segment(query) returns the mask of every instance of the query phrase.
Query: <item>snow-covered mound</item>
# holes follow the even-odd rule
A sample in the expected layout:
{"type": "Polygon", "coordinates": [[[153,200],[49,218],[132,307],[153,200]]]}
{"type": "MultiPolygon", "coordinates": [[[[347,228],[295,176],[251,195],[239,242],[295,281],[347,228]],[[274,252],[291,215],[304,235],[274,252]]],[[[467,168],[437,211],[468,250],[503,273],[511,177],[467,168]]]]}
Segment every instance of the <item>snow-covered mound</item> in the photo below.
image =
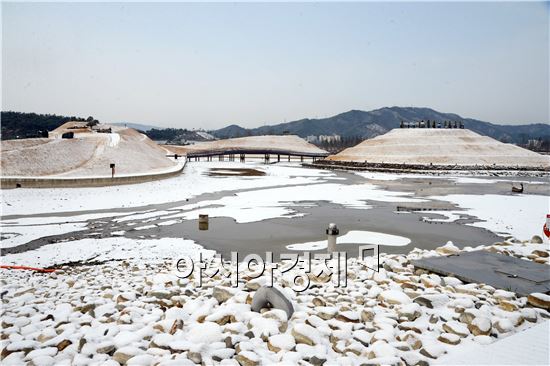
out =
{"type": "Polygon", "coordinates": [[[257,153],[268,151],[275,154],[280,153],[280,154],[311,155],[326,156],[327,152],[323,150],[295,135],[270,135],[266,136],[254,136],[221,140],[198,143],[193,145],[179,146],[165,146],[170,150],[179,154],[210,153],[214,154],[226,152],[249,152],[253,151],[257,153]]]}
{"type": "Polygon", "coordinates": [[[485,166],[530,167],[550,167],[550,156],[545,156],[513,145],[500,142],[492,138],[478,134],[466,129],[420,129],[394,129],[383,135],[364,141],[356,146],[344,150],[338,154],[329,156],[327,160],[340,161],[416,165],[451,165],[470,166],[481,165],[485,166]]]}
{"type": "Polygon", "coordinates": [[[110,163],[116,164],[116,175],[128,175],[161,172],[173,167],[177,164],[167,157],[167,151],[142,134],[132,129],[115,126],[103,125],[96,126],[93,130],[85,127],[85,123],[69,122],[50,133],[48,138],[13,140],[2,141],[1,150],[1,168],[3,177],[47,177],[104,177],[111,176],[110,163]],[[62,138],[63,133],[73,132],[74,138],[62,138]],[[104,132],[97,132],[100,128],[104,132]]]}

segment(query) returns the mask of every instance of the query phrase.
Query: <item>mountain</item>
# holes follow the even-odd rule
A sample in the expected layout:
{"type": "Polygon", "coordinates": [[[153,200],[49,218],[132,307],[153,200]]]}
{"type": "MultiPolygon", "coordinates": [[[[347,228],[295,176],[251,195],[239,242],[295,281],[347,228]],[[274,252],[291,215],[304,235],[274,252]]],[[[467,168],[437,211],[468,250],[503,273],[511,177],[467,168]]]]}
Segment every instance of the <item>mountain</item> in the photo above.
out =
{"type": "Polygon", "coordinates": [[[244,128],[237,125],[233,125],[210,132],[215,136],[219,138],[237,137],[250,135],[289,134],[294,134],[301,137],[336,134],[345,137],[352,137],[371,138],[385,133],[400,126],[401,121],[409,122],[425,120],[440,122],[449,121],[458,121],[463,122],[466,128],[478,133],[492,137],[501,141],[517,143],[526,143],[528,139],[550,139],[550,126],[546,124],[514,125],[500,125],[469,118],[464,118],[456,114],[439,112],[429,108],[405,107],[386,107],[370,111],[353,110],[330,117],[319,119],[303,119],[291,122],[249,129],[244,128]]]}
{"type": "Polygon", "coordinates": [[[244,128],[234,124],[215,131],[214,132],[214,136],[218,138],[224,139],[228,138],[239,137],[249,136],[252,134],[249,129],[244,128]]]}

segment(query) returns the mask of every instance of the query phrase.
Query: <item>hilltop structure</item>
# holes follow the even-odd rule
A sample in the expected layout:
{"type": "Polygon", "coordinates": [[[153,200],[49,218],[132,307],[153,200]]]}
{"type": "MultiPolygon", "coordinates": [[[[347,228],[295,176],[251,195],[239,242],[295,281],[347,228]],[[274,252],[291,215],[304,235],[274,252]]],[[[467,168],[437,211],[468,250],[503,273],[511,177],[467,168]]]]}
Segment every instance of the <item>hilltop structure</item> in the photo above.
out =
{"type": "Polygon", "coordinates": [[[326,160],[328,164],[353,163],[366,165],[379,164],[377,165],[429,168],[453,167],[462,168],[505,169],[521,169],[548,170],[550,166],[550,156],[542,155],[522,148],[515,145],[503,143],[489,137],[480,135],[470,130],[458,128],[397,128],[387,133],[365,141],[353,147],[344,150],[337,154],[329,156],[326,160]]]}
{"type": "Polygon", "coordinates": [[[35,138],[3,141],[1,149],[2,187],[21,186],[47,186],[96,185],[126,183],[149,180],[182,170],[181,164],[167,157],[168,151],[155,143],[144,135],[132,129],[112,125],[92,124],[85,122],[68,122],[48,133],[48,138],[35,138]]]}

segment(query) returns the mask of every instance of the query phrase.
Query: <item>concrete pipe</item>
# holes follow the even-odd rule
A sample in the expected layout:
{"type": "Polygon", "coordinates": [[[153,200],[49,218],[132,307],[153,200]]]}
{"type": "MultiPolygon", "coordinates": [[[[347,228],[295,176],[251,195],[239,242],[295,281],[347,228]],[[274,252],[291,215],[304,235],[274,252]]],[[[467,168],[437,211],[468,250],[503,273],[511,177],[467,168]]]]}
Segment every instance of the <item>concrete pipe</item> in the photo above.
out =
{"type": "Polygon", "coordinates": [[[336,224],[331,222],[326,230],[327,238],[327,252],[330,253],[336,252],[336,241],[337,237],[339,234],[339,229],[338,229],[336,224]]]}
{"type": "Polygon", "coordinates": [[[208,230],[209,226],[209,218],[207,214],[199,214],[199,230],[208,230]]]}
{"type": "Polygon", "coordinates": [[[261,286],[256,292],[252,300],[251,310],[259,313],[262,308],[271,308],[283,310],[287,315],[289,320],[290,319],[294,311],[293,305],[289,299],[279,290],[273,287],[261,286]]]}

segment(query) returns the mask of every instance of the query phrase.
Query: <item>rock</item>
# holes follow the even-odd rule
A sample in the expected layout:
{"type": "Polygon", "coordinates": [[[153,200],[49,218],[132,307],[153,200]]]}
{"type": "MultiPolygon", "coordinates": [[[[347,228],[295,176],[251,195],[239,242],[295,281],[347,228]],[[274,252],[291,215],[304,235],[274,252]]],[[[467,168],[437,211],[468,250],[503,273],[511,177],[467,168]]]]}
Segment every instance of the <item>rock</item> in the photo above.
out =
{"type": "Polygon", "coordinates": [[[78,348],[77,347],[78,352],[81,352],[82,349],[87,342],[86,338],[82,337],[79,341],[78,348]]]}
{"type": "Polygon", "coordinates": [[[537,244],[541,244],[543,243],[543,239],[539,236],[538,235],[534,235],[531,239],[531,243],[537,244]]]}
{"type": "Polygon", "coordinates": [[[223,349],[218,349],[214,350],[211,354],[214,361],[220,362],[225,359],[230,359],[235,355],[235,351],[234,349],[222,348],[223,349]]]}
{"type": "Polygon", "coordinates": [[[438,253],[442,255],[449,255],[456,254],[460,253],[460,249],[454,245],[450,240],[449,242],[448,242],[444,246],[436,248],[435,251],[438,253]]]}
{"type": "Polygon", "coordinates": [[[460,314],[459,319],[459,321],[466,324],[470,324],[475,318],[476,317],[476,313],[472,310],[468,310],[469,309],[466,310],[460,314]]]}
{"type": "Polygon", "coordinates": [[[375,313],[372,311],[371,310],[363,309],[361,312],[361,320],[364,322],[370,322],[374,319],[375,313]]]}
{"type": "Polygon", "coordinates": [[[422,315],[422,311],[421,306],[417,303],[411,303],[406,305],[405,305],[398,309],[398,314],[400,317],[404,317],[409,321],[413,321],[415,320],[422,315]]]}
{"type": "Polygon", "coordinates": [[[217,324],[213,322],[203,322],[205,323],[194,324],[187,332],[187,337],[192,340],[196,343],[205,343],[207,344],[215,342],[219,342],[223,341],[224,337],[222,333],[222,328],[217,324]]]}
{"type": "Polygon", "coordinates": [[[317,314],[317,316],[321,318],[321,319],[328,320],[333,319],[336,314],[338,310],[337,308],[333,307],[318,307],[320,308],[316,308],[317,314]]]}
{"type": "Polygon", "coordinates": [[[445,349],[444,347],[440,345],[435,343],[430,343],[432,344],[428,344],[424,345],[420,352],[423,355],[430,358],[435,359],[439,357],[445,353],[445,349]]]}
{"type": "Polygon", "coordinates": [[[495,322],[494,326],[496,330],[500,333],[506,333],[511,331],[514,329],[514,325],[511,320],[507,319],[499,319],[499,320],[495,322]]]}
{"type": "Polygon", "coordinates": [[[440,286],[442,282],[441,278],[437,275],[433,274],[424,274],[420,276],[420,280],[423,285],[428,288],[432,288],[440,286]]]}
{"type": "Polygon", "coordinates": [[[56,346],[59,352],[63,351],[65,348],[72,344],[72,342],[70,340],[66,339],[57,344],[56,346]]]}
{"type": "Polygon", "coordinates": [[[224,340],[225,346],[227,348],[234,348],[234,347],[231,336],[227,336],[224,340]]]}
{"type": "Polygon", "coordinates": [[[294,337],[290,335],[286,334],[280,334],[278,335],[274,335],[268,338],[268,348],[274,352],[278,352],[282,350],[286,351],[290,351],[295,347],[296,343],[294,337]]]}
{"type": "Polygon", "coordinates": [[[370,358],[388,357],[392,357],[396,356],[397,352],[397,349],[385,342],[381,341],[372,344],[370,348],[371,350],[368,356],[370,358]]]}
{"type": "Polygon", "coordinates": [[[314,356],[309,359],[309,363],[310,363],[315,366],[322,366],[326,361],[326,359],[320,358],[316,357],[318,356],[314,356]]]}
{"type": "Polygon", "coordinates": [[[410,346],[413,350],[417,350],[421,348],[422,346],[422,341],[413,333],[408,333],[403,337],[403,341],[410,345],[410,346]]]}
{"type": "Polygon", "coordinates": [[[420,296],[416,297],[413,301],[419,305],[427,307],[431,309],[434,308],[446,305],[449,301],[449,297],[443,294],[427,294],[420,296]]]}
{"type": "Polygon", "coordinates": [[[170,291],[160,290],[154,290],[156,291],[151,291],[147,293],[147,296],[154,297],[158,299],[170,300],[173,295],[170,291]]]}
{"type": "Polygon", "coordinates": [[[508,301],[502,300],[499,303],[499,307],[504,310],[509,312],[513,312],[518,310],[518,306],[508,301]]]}
{"type": "Polygon", "coordinates": [[[325,306],[326,304],[326,302],[320,298],[318,297],[314,297],[316,298],[313,298],[312,302],[314,306],[325,306]]]}
{"type": "Polygon", "coordinates": [[[318,343],[319,343],[318,336],[316,337],[314,336],[318,335],[318,331],[314,328],[306,324],[297,324],[292,329],[291,333],[294,338],[296,343],[301,343],[313,346],[318,343]]]}
{"type": "Polygon", "coordinates": [[[528,303],[533,306],[536,307],[548,310],[550,310],[550,296],[542,293],[531,293],[528,297],[528,303]]]}
{"type": "Polygon", "coordinates": [[[258,355],[253,352],[249,351],[241,351],[235,358],[240,365],[243,366],[258,366],[260,363],[260,359],[258,355]]]}
{"type": "Polygon", "coordinates": [[[455,345],[459,344],[461,340],[459,336],[455,334],[449,333],[442,333],[438,338],[438,340],[444,343],[448,344],[455,345]]]}
{"type": "Polygon", "coordinates": [[[539,257],[546,258],[550,257],[549,256],[549,253],[546,251],[539,250],[535,250],[531,253],[539,257]]]}
{"type": "Polygon", "coordinates": [[[104,354],[109,354],[115,350],[115,346],[113,342],[107,341],[99,344],[96,350],[97,353],[104,354]]]}
{"type": "Polygon", "coordinates": [[[197,364],[201,364],[202,362],[202,357],[201,353],[197,352],[188,352],[187,355],[188,359],[192,361],[193,363],[197,364]]]}
{"type": "Polygon", "coordinates": [[[257,291],[263,284],[265,282],[265,278],[260,277],[260,278],[253,279],[246,282],[245,287],[245,288],[253,291],[257,291]]]}
{"type": "Polygon", "coordinates": [[[411,300],[404,292],[395,290],[384,290],[386,291],[382,291],[378,296],[378,299],[385,302],[389,304],[407,304],[411,303],[411,300]]]}
{"type": "Polygon", "coordinates": [[[523,318],[529,322],[535,323],[538,319],[537,312],[535,309],[531,308],[525,308],[521,309],[521,314],[523,318]]]}
{"type": "Polygon", "coordinates": [[[233,297],[233,293],[230,289],[225,287],[218,286],[213,288],[212,295],[220,304],[228,300],[232,297],[233,297]]]}
{"type": "Polygon", "coordinates": [[[172,325],[168,333],[171,335],[175,334],[175,333],[178,329],[182,329],[183,327],[183,321],[180,319],[176,319],[172,325]]]}
{"type": "Polygon", "coordinates": [[[476,336],[483,335],[489,335],[491,331],[491,320],[485,317],[481,316],[474,319],[473,319],[471,323],[468,325],[468,328],[472,334],[476,336]]]}
{"type": "Polygon", "coordinates": [[[444,323],[442,326],[443,330],[448,333],[454,334],[461,337],[467,337],[470,333],[470,332],[466,326],[456,321],[449,321],[451,322],[444,323]]]}
{"type": "Polygon", "coordinates": [[[342,311],[336,315],[335,319],[344,322],[358,323],[360,319],[360,315],[358,312],[350,311],[342,311]]]}
{"type": "Polygon", "coordinates": [[[126,364],[129,359],[142,352],[138,349],[134,347],[130,347],[128,346],[117,350],[113,355],[112,359],[122,365],[126,364]]]}

